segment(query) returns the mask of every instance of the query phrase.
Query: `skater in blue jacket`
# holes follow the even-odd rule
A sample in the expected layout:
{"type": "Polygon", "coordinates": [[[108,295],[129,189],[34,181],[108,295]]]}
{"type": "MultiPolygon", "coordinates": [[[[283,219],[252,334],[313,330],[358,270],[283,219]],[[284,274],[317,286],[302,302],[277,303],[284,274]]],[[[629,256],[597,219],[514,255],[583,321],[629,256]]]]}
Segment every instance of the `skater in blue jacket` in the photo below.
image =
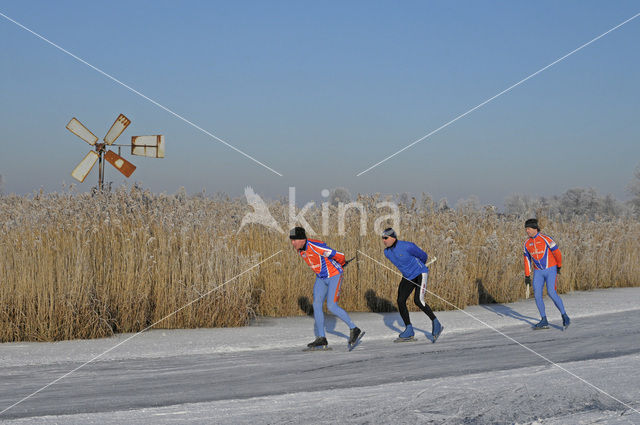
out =
{"type": "Polygon", "coordinates": [[[397,300],[399,312],[406,328],[399,336],[398,341],[410,341],[414,339],[414,333],[406,303],[407,299],[414,290],[414,303],[432,320],[432,334],[434,344],[444,328],[424,300],[429,269],[425,264],[428,258],[427,254],[412,242],[398,240],[395,232],[392,228],[388,228],[383,231],[382,236],[384,247],[384,254],[398,269],[402,273],[403,277],[399,284],[397,300]]]}

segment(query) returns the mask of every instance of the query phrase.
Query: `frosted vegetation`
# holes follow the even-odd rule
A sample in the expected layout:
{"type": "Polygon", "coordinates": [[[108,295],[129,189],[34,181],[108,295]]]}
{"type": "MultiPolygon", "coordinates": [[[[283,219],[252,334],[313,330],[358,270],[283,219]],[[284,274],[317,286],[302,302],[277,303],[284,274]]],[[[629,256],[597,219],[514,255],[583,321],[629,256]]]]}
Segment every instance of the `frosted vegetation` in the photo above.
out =
{"type": "MultiPolygon", "coordinates": [[[[309,314],[313,275],[291,248],[286,235],[253,223],[238,231],[243,216],[250,210],[244,198],[232,199],[222,194],[155,194],[136,186],[97,193],[35,193],[28,196],[0,195],[0,334],[0,341],[46,341],[110,336],[114,333],[140,331],[215,288],[228,283],[156,325],[160,328],[243,326],[256,314],[276,317],[309,314]],[[233,280],[229,280],[280,250],[272,259],[233,280]]],[[[593,189],[573,189],[549,199],[512,195],[506,201],[503,213],[472,198],[450,207],[445,200],[435,201],[428,195],[352,195],[344,188],[335,189],[327,199],[330,216],[329,233],[317,236],[352,258],[359,250],[389,266],[383,256],[380,238],[373,230],[374,219],[380,216],[379,201],[393,201],[399,205],[400,223],[393,223],[402,238],[416,243],[438,259],[432,268],[428,288],[459,308],[479,303],[511,302],[524,297],[522,246],[524,239],[523,219],[537,216],[545,233],[554,237],[563,251],[564,267],[558,286],[559,292],[610,287],[639,286],[640,266],[636,253],[640,252],[640,172],[629,190],[635,197],[626,205],[609,196],[601,197],[593,189]],[[361,234],[361,212],[357,209],[348,209],[345,219],[346,235],[338,236],[336,218],[339,204],[357,200],[367,213],[365,234],[361,234]]],[[[347,268],[340,302],[347,311],[394,311],[398,275],[361,255],[347,268]]],[[[287,226],[288,200],[268,201],[269,211],[285,230],[287,226]]],[[[316,230],[322,229],[322,208],[318,204],[304,216],[316,230]]],[[[450,305],[432,296],[428,302],[437,309],[452,309],[450,305]]]]}

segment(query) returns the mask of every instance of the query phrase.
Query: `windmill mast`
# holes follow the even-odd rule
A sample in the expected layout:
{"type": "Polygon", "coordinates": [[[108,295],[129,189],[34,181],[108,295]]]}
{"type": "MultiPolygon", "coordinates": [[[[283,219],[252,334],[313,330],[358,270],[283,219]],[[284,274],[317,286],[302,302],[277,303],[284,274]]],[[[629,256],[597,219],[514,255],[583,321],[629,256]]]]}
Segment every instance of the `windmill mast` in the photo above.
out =
{"type": "Polygon", "coordinates": [[[104,178],[104,165],[103,158],[104,148],[104,144],[97,144],[96,147],[96,152],[97,150],[99,156],[98,165],[98,188],[101,192],[103,190],[104,178]]]}

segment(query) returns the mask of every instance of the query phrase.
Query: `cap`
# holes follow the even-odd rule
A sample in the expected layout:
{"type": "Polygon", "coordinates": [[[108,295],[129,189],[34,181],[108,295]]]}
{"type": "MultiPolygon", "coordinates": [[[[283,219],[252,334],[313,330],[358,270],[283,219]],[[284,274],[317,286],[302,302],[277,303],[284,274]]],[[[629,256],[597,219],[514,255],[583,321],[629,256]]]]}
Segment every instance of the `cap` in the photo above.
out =
{"type": "Polygon", "coordinates": [[[525,222],[525,228],[532,228],[538,230],[540,230],[538,222],[538,220],[534,218],[530,218],[532,219],[527,219],[525,222]]]}
{"type": "Polygon", "coordinates": [[[292,240],[296,240],[307,239],[305,229],[302,227],[296,227],[292,229],[291,228],[289,238],[292,240]]]}
{"type": "Polygon", "coordinates": [[[388,228],[387,228],[382,232],[382,236],[393,237],[391,238],[397,239],[397,236],[394,230],[390,227],[388,228]]]}

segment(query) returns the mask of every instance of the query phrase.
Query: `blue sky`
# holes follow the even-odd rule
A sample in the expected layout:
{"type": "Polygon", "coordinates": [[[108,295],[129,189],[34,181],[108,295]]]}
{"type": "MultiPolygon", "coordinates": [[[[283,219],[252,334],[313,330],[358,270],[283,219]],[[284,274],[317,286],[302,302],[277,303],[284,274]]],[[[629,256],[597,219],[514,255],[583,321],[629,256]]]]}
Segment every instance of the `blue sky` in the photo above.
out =
{"type": "MultiPolygon", "coordinates": [[[[402,153],[357,178],[358,173],[639,12],[637,1],[447,2],[231,2],[86,2],[2,1],[1,12],[283,174],[279,176],[248,159],[0,16],[0,166],[5,192],[60,191],[90,147],[64,128],[74,115],[101,139],[120,112],[133,121],[119,141],[128,141],[132,135],[165,134],[168,152],[163,160],[124,156],[138,167],[131,179],[154,191],[172,193],[183,186],[191,193],[203,190],[240,196],[247,184],[266,197],[287,197],[289,186],[296,186],[299,199],[321,201],[320,190],[342,186],[354,193],[429,193],[436,199],[447,197],[451,203],[475,194],[484,203],[500,204],[512,192],[548,197],[574,187],[590,187],[626,200],[625,189],[640,161],[640,48],[640,16],[627,24],[402,153]]],[[[126,179],[107,164],[106,178],[119,185],[126,179]]],[[[96,169],[78,189],[87,191],[97,180],[96,169]]]]}

